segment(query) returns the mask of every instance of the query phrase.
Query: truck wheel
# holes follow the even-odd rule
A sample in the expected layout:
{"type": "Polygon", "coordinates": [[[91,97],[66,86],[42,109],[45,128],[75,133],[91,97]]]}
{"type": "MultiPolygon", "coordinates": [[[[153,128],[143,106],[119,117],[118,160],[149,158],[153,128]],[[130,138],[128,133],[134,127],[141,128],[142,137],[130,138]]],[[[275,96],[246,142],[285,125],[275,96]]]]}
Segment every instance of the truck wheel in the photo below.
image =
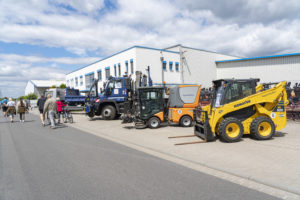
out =
{"type": "Polygon", "coordinates": [[[88,115],[89,118],[93,118],[95,116],[94,112],[89,112],[88,115]]]}
{"type": "Polygon", "coordinates": [[[147,122],[149,128],[154,129],[155,129],[160,127],[160,123],[162,123],[159,121],[161,120],[156,117],[152,117],[148,120],[148,124],[147,122]]]}
{"type": "Polygon", "coordinates": [[[232,117],[229,117],[220,122],[218,129],[221,140],[225,141],[230,143],[239,141],[242,138],[244,130],[242,123],[237,119],[232,117]]]}
{"type": "Polygon", "coordinates": [[[102,110],[101,114],[104,119],[107,120],[113,120],[115,118],[116,114],[116,110],[113,106],[109,105],[105,106],[102,110]]]}
{"type": "Polygon", "coordinates": [[[264,140],[271,139],[273,135],[275,132],[275,127],[274,123],[269,117],[261,116],[256,118],[252,121],[250,128],[250,133],[252,137],[258,140],[264,140]]]}
{"type": "Polygon", "coordinates": [[[189,116],[183,116],[180,120],[180,125],[183,127],[190,127],[192,124],[192,118],[189,116]]]}

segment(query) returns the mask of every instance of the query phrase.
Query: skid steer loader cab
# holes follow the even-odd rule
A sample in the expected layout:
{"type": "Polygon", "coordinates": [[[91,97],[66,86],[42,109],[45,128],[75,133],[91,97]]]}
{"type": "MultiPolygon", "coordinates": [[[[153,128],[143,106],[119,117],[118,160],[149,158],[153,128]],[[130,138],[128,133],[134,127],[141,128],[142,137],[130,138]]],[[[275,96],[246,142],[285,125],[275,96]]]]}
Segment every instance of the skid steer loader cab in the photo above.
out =
{"type": "Polygon", "coordinates": [[[257,86],[258,79],[220,79],[212,82],[215,89],[214,97],[211,102],[211,104],[200,109],[195,109],[195,113],[194,113],[196,121],[194,133],[206,141],[214,140],[215,136],[219,136],[225,142],[238,142],[244,134],[250,134],[256,139],[260,140],[271,139],[276,129],[280,130],[286,126],[286,111],[285,106],[288,104],[286,90],[285,91],[286,82],[274,83],[272,88],[271,84],[266,88],[264,83],[257,86]]]}
{"type": "Polygon", "coordinates": [[[256,91],[257,81],[258,83],[259,79],[236,80],[231,79],[225,80],[227,79],[214,81],[213,82],[215,90],[215,96],[214,103],[213,107],[219,107],[223,105],[246,97],[251,95],[255,93],[256,91]]]}

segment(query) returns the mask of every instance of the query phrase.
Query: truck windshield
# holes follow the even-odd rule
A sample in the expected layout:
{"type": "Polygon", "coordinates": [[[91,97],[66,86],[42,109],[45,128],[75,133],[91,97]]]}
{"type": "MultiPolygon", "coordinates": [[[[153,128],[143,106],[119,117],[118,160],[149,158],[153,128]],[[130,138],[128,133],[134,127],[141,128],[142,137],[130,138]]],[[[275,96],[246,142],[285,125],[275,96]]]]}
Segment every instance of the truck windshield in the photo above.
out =
{"type": "Polygon", "coordinates": [[[119,80],[112,80],[109,82],[107,87],[109,88],[107,89],[118,89],[122,88],[122,80],[118,79],[119,80]]]}

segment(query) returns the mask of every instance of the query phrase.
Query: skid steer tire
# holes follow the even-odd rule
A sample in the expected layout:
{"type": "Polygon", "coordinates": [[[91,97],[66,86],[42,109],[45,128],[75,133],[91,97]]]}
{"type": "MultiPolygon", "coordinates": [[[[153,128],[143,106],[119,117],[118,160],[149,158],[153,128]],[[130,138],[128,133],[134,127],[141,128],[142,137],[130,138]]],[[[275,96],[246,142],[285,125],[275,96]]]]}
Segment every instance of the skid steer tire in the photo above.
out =
{"type": "Polygon", "coordinates": [[[229,143],[241,141],[239,140],[242,138],[244,130],[242,123],[237,119],[232,117],[229,117],[220,122],[218,129],[219,135],[221,140],[229,143]]]}
{"type": "Polygon", "coordinates": [[[116,115],[116,110],[113,106],[109,105],[107,105],[102,109],[101,114],[103,118],[103,119],[107,120],[111,120],[115,119],[116,115]]]}
{"type": "Polygon", "coordinates": [[[191,117],[186,115],[187,116],[183,116],[180,120],[180,126],[184,127],[188,127],[192,126],[193,121],[191,117]]]}
{"type": "Polygon", "coordinates": [[[255,118],[252,122],[250,128],[250,135],[254,138],[258,140],[267,140],[272,138],[275,132],[275,125],[273,121],[268,117],[264,116],[262,116],[255,118]]]}
{"type": "Polygon", "coordinates": [[[147,124],[149,128],[154,129],[159,128],[160,127],[160,123],[161,123],[159,118],[155,117],[151,117],[148,121],[147,124]]]}

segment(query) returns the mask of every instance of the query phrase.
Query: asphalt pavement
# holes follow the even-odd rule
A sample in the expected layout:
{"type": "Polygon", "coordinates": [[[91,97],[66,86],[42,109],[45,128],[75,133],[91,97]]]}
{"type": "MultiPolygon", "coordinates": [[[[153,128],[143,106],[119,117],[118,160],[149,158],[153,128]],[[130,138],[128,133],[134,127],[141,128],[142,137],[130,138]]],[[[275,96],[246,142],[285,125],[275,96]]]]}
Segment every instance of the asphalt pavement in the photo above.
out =
{"type": "Polygon", "coordinates": [[[1,112],[0,121],[0,200],[68,200],[86,200],[90,199],[105,200],[136,200],[150,199],[161,200],[168,199],[172,200],[205,199],[244,199],[277,199],[275,197],[217,178],[147,154],[67,126],[63,124],[56,129],[52,129],[48,127],[42,127],[38,116],[27,114],[25,123],[16,122],[12,123],[5,119],[1,112]]]}

